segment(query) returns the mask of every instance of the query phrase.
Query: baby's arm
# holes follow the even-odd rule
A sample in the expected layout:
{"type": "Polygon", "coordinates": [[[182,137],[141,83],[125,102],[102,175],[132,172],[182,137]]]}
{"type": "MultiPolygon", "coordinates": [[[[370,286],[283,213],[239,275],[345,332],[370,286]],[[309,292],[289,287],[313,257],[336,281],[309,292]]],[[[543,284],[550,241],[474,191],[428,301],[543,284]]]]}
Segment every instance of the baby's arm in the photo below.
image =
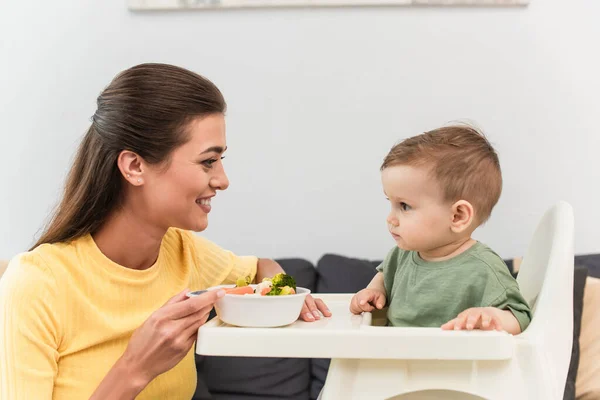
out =
{"type": "Polygon", "coordinates": [[[496,308],[491,308],[493,312],[497,313],[499,318],[501,322],[501,329],[502,329],[511,334],[516,335],[521,333],[521,328],[519,323],[517,319],[514,315],[510,310],[503,310],[496,308]]]}
{"type": "Polygon", "coordinates": [[[359,314],[363,312],[371,312],[374,308],[381,309],[386,305],[386,293],[383,274],[382,272],[378,272],[366,288],[355,294],[352,299],[350,305],[350,311],[355,314],[359,314]]]}
{"type": "Polygon", "coordinates": [[[441,328],[445,330],[471,330],[475,329],[488,330],[503,330],[514,335],[521,333],[521,328],[519,322],[510,310],[504,310],[493,307],[477,307],[468,309],[459,314],[456,318],[444,324],[441,328]]]}

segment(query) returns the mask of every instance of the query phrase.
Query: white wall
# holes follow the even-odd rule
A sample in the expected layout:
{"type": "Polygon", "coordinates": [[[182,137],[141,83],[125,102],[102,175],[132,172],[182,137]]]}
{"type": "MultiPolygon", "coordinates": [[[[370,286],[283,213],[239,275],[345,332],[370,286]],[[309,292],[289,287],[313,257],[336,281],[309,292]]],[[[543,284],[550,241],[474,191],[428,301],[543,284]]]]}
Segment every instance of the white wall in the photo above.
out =
{"type": "Polygon", "coordinates": [[[95,110],[95,98],[116,72],[138,63],[151,61],[177,64],[208,76],[224,91],[229,104],[228,127],[229,154],[226,163],[232,186],[215,200],[207,237],[236,252],[268,256],[304,256],[314,261],[326,251],[368,258],[381,258],[393,244],[385,229],[386,204],[379,183],[378,167],[387,150],[396,141],[456,119],[472,119],[486,131],[500,152],[505,182],[503,195],[489,223],[476,235],[506,257],[522,254],[541,212],[560,198],[572,202],[576,211],[577,253],[600,252],[600,174],[595,155],[599,152],[600,64],[598,57],[600,3],[596,0],[534,0],[528,9],[411,8],[268,10],[213,12],[130,13],[123,0],[56,0],[49,2],[4,2],[0,10],[0,189],[0,258],[7,258],[28,247],[57,199],[76,145],[95,110]]]}

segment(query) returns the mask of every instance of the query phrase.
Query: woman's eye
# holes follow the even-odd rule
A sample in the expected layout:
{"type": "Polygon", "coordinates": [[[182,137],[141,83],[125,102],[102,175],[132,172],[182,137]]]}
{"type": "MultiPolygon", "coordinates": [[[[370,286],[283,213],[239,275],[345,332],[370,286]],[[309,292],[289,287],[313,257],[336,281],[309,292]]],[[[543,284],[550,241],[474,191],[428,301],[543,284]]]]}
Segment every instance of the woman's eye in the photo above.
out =
{"type": "Polygon", "coordinates": [[[408,211],[412,208],[409,205],[403,202],[400,202],[400,208],[404,211],[408,211]]]}
{"type": "MultiPolygon", "coordinates": [[[[218,159],[209,159],[202,162],[200,163],[203,165],[208,168],[212,168],[212,166],[214,163],[218,161],[218,159]]],[[[219,158],[221,159],[221,160],[225,158],[224,156],[219,158]]]]}
{"type": "Polygon", "coordinates": [[[213,164],[218,160],[214,159],[209,159],[204,161],[203,160],[202,165],[203,165],[208,168],[211,168],[213,164]]]}

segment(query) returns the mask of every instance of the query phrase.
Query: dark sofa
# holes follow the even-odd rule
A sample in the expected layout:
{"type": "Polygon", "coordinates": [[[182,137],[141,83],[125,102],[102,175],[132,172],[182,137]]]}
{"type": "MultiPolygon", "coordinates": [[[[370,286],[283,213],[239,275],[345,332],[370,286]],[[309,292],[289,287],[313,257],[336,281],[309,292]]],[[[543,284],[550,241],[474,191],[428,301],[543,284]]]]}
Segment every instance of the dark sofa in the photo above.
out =
{"type": "MultiPolygon", "coordinates": [[[[324,383],[329,365],[328,359],[255,358],[241,357],[206,357],[196,355],[198,374],[198,385],[193,400],[257,400],[261,399],[284,400],[315,400],[324,383]]],[[[295,276],[299,286],[306,287],[315,293],[352,293],[364,288],[376,273],[375,267],[381,262],[350,258],[337,255],[327,254],[321,258],[315,266],[308,261],[300,259],[283,259],[277,260],[288,273],[295,276]]],[[[579,349],[578,342],[580,327],[583,292],[587,275],[600,277],[600,255],[576,256],[574,276],[574,340],[571,364],[566,386],[564,399],[571,400],[575,398],[575,382],[579,358],[579,349]]],[[[512,260],[507,260],[507,267],[512,271],[512,260]]]]}

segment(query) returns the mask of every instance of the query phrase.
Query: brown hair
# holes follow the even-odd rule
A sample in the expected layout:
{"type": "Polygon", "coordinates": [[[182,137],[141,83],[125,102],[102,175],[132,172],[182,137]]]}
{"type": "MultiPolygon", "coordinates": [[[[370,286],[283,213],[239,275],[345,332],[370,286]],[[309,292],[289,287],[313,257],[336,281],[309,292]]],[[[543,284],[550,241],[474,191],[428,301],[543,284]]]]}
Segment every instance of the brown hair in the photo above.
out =
{"type": "Polygon", "coordinates": [[[380,170],[396,165],[425,166],[431,168],[432,176],[438,181],[442,188],[445,201],[454,202],[462,199],[470,202],[475,209],[475,215],[479,224],[485,222],[489,217],[501,194],[502,188],[502,178],[498,155],[483,133],[474,127],[466,125],[454,125],[433,130],[407,139],[394,146],[386,156],[380,170]]]}
{"type": "Polygon", "coordinates": [[[66,182],[63,197],[43,233],[33,248],[45,243],[67,242],[96,231],[122,200],[123,179],[117,166],[117,158],[124,149],[134,152],[151,164],[168,164],[171,152],[189,140],[186,127],[193,118],[225,112],[226,106],[222,93],[213,83],[199,75],[179,67],[163,64],[141,64],[126,70],[117,75],[97,99],[97,109],[92,119],[92,123],[81,143],[66,182]]]}

